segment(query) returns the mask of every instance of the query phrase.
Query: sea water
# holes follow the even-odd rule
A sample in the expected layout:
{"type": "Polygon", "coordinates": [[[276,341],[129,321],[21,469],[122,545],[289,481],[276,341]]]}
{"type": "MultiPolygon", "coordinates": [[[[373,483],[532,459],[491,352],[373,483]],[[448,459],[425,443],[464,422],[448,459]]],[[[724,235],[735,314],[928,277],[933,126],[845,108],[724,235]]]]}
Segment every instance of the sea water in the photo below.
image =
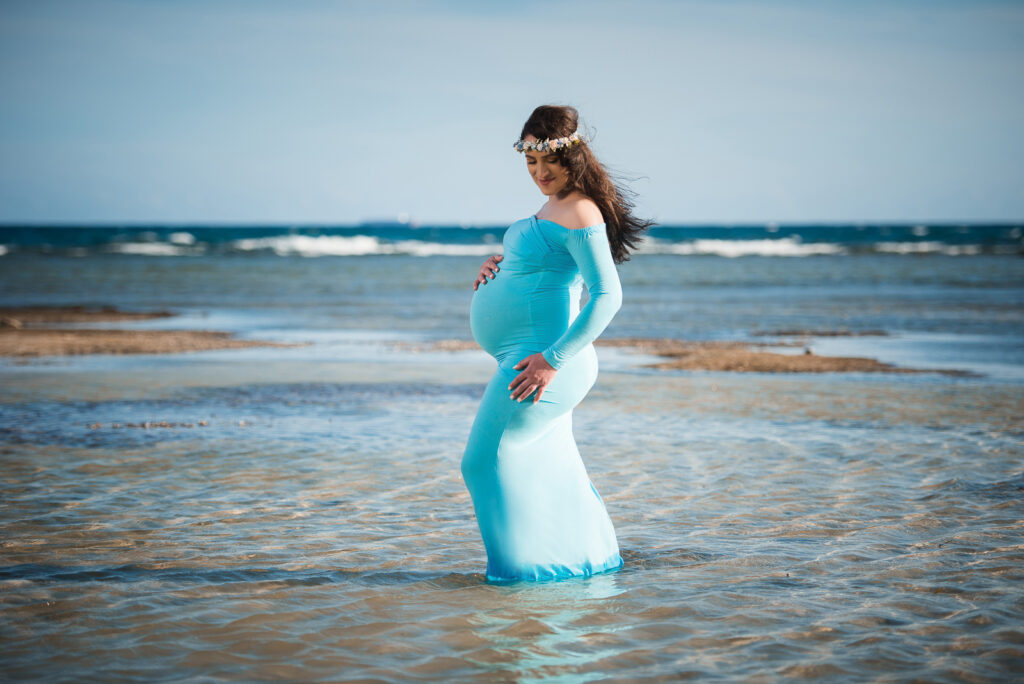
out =
{"type": "Polygon", "coordinates": [[[163,355],[60,357],[0,360],[0,666],[6,679],[134,681],[224,680],[581,681],[653,677],[715,680],[992,681],[1013,679],[1024,669],[1024,420],[1024,268],[1013,226],[975,231],[906,225],[857,243],[855,227],[822,235],[769,226],[756,233],[663,234],[621,268],[625,304],[605,336],[782,341],[786,330],[886,333],[798,338],[819,354],[868,356],[905,367],[968,371],[964,374],[749,374],[651,370],[649,357],[600,346],[601,376],[574,416],[574,431],[586,466],[616,526],[625,566],[585,580],[499,585],[484,580],[485,557],[458,462],[493,361],[481,351],[436,352],[435,339],[467,339],[470,290],[482,257],[498,250],[484,229],[423,236],[410,228],[352,229],[349,233],[242,229],[53,232],[0,230],[0,305],[113,305],[129,310],[170,310],[174,317],[93,327],[226,330],[248,338],[308,345],[163,355]]]}

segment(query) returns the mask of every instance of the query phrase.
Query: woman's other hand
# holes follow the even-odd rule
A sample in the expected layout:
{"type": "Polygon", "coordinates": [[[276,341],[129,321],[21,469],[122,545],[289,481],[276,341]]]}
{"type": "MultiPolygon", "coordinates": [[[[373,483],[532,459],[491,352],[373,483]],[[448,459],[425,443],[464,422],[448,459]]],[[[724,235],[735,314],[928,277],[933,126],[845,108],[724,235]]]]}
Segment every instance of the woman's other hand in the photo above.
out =
{"type": "Polygon", "coordinates": [[[497,263],[504,258],[500,255],[494,255],[486,260],[480,269],[478,276],[473,286],[475,292],[481,283],[486,283],[489,276],[492,280],[499,269],[497,263]]]}
{"type": "Polygon", "coordinates": [[[514,370],[523,370],[508,387],[512,391],[511,398],[520,402],[536,390],[533,403],[537,403],[547,386],[554,378],[557,372],[545,359],[542,354],[537,353],[525,358],[515,365],[514,370]]]}

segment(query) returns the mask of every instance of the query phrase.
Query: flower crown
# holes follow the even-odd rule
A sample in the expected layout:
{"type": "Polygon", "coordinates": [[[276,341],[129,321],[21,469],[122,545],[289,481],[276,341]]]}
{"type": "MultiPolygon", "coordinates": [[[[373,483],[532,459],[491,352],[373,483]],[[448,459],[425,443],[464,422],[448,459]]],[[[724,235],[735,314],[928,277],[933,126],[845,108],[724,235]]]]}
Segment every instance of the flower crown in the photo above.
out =
{"type": "Polygon", "coordinates": [[[548,139],[528,142],[521,139],[514,142],[514,148],[520,153],[530,150],[544,152],[555,151],[576,144],[584,142],[578,130],[568,136],[554,139],[548,139]]]}

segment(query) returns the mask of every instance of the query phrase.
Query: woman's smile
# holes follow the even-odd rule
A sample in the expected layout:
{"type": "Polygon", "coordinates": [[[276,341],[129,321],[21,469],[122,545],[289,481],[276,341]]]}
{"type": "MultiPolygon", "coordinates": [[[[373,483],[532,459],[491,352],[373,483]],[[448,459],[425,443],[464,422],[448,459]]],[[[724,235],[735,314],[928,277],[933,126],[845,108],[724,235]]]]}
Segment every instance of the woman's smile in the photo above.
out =
{"type": "MultiPolygon", "coordinates": [[[[558,155],[553,152],[544,153],[532,150],[525,153],[528,170],[543,193],[548,196],[557,194],[565,189],[569,182],[568,169],[562,164],[558,155]]],[[[536,141],[535,136],[527,135],[523,140],[536,141]]]]}

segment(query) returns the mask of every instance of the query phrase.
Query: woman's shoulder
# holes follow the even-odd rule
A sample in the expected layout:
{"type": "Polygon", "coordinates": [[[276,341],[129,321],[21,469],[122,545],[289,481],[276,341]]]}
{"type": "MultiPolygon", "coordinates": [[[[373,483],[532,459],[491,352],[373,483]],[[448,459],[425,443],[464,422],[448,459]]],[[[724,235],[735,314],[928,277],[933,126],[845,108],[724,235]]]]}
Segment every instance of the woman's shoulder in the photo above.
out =
{"type": "Polygon", "coordinates": [[[557,213],[557,222],[569,229],[580,229],[597,225],[603,223],[604,219],[596,203],[586,195],[578,194],[568,198],[562,205],[557,213]]]}

